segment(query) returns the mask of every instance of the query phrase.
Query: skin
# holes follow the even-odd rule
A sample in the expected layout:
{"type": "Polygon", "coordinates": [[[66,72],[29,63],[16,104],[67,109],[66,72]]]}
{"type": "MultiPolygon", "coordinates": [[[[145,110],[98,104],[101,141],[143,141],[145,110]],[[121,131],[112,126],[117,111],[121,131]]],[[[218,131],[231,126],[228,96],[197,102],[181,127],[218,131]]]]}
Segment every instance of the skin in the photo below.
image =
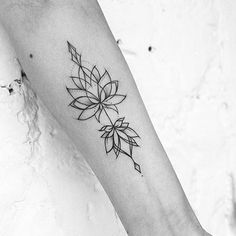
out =
{"type": "Polygon", "coordinates": [[[175,235],[188,236],[209,235],[204,231],[193,212],[164,150],[152,125],[129,69],[112,35],[99,6],[95,0],[70,0],[46,1],[39,0],[35,1],[19,0],[1,0],[0,18],[10,38],[17,55],[31,83],[33,88],[67,133],[81,152],[99,179],[108,195],[129,235],[134,236],[171,236],[175,235]],[[134,158],[142,167],[142,175],[133,169],[133,165],[127,157],[121,155],[117,160],[114,154],[110,153],[106,155],[103,142],[97,129],[102,128],[94,118],[87,121],[79,121],[73,118],[79,113],[67,106],[72,101],[65,88],[72,69],[72,65],[67,46],[67,40],[71,42],[83,56],[84,60],[101,68],[106,68],[113,79],[119,81],[119,91],[128,95],[125,101],[119,105],[119,112],[125,116],[128,121],[141,137],[140,148],[135,149],[134,158]]]}

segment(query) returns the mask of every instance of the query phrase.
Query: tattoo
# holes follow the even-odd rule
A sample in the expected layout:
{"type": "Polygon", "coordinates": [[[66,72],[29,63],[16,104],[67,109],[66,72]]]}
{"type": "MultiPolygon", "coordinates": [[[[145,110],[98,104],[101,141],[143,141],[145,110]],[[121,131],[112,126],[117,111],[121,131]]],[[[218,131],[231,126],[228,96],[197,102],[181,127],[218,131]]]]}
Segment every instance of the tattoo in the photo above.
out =
{"type": "Polygon", "coordinates": [[[77,120],[84,121],[94,118],[101,124],[103,123],[103,126],[98,130],[102,133],[101,138],[104,139],[105,150],[107,154],[113,151],[117,159],[120,154],[123,154],[132,160],[135,170],[141,173],[141,168],[139,164],[134,161],[133,154],[133,147],[139,147],[135,139],[140,138],[138,134],[130,127],[129,123],[125,121],[125,117],[118,117],[119,113],[117,106],[123,102],[126,98],[126,95],[118,94],[119,81],[115,80],[112,80],[110,75],[106,69],[101,73],[96,66],[84,66],[85,62],[82,62],[82,57],[73,45],[67,42],[69,51],[74,67],[74,72],[70,77],[71,86],[66,88],[68,92],[73,99],[69,105],[71,107],[77,110],[79,113],[77,120]],[[116,114],[115,118],[111,118],[115,115],[116,114]]]}

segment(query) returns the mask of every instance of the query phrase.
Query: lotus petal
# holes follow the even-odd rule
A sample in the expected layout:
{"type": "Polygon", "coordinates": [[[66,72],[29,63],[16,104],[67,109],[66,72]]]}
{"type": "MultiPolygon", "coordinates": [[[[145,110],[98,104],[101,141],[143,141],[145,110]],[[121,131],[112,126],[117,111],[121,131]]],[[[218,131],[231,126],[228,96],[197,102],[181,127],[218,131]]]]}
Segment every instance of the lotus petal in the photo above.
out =
{"type": "Polygon", "coordinates": [[[100,95],[101,101],[103,101],[108,98],[108,97],[113,96],[117,93],[118,87],[118,81],[112,81],[108,83],[101,89],[100,95]]]}
{"type": "Polygon", "coordinates": [[[92,108],[98,105],[96,104],[91,103],[91,105],[89,105],[78,102],[78,98],[76,98],[68,105],[70,106],[78,109],[83,110],[87,109],[88,107],[92,108]]]}
{"type": "Polygon", "coordinates": [[[98,110],[99,109],[98,106],[93,106],[89,107],[81,112],[78,118],[78,120],[86,120],[94,116],[98,110]]]}
{"type": "Polygon", "coordinates": [[[100,123],[100,120],[101,114],[103,111],[103,107],[101,110],[101,106],[95,116],[98,122],[100,123]]]}
{"type": "Polygon", "coordinates": [[[106,153],[109,153],[113,148],[114,143],[113,142],[113,138],[105,138],[104,142],[105,146],[106,153]]]}
{"type": "Polygon", "coordinates": [[[122,131],[126,129],[127,127],[128,129],[129,123],[127,122],[123,122],[121,126],[117,128],[118,130],[122,131]]]}
{"type": "Polygon", "coordinates": [[[117,119],[114,125],[115,127],[119,127],[123,124],[123,120],[126,118],[124,117],[117,119]]]}
{"type": "Polygon", "coordinates": [[[112,126],[110,125],[106,125],[102,127],[99,131],[103,131],[110,132],[112,130],[112,126]]]}
{"type": "Polygon", "coordinates": [[[100,73],[97,68],[98,67],[94,66],[91,71],[90,75],[90,79],[95,81],[99,82],[99,81],[101,77],[100,73]]]}
{"type": "Polygon", "coordinates": [[[117,132],[121,139],[125,140],[127,143],[129,140],[129,138],[124,132],[120,131],[117,130],[117,132]]]}
{"type": "Polygon", "coordinates": [[[105,100],[104,100],[103,104],[104,103],[106,105],[117,105],[121,103],[126,97],[125,95],[116,95],[109,97],[105,100]]]}
{"type": "Polygon", "coordinates": [[[99,85],[103,88],[107,83],[111,82],[111,78],[107,70],[105,70],[105,71],[101,76],[99,81],[99,85]]]}
{"type": "Polygon", "coordinates": [[[132,128],[128,127],[122,132],[124,132],[128,135],[127,136],[134,138],[139,137],[139,136],[132,128]]]}

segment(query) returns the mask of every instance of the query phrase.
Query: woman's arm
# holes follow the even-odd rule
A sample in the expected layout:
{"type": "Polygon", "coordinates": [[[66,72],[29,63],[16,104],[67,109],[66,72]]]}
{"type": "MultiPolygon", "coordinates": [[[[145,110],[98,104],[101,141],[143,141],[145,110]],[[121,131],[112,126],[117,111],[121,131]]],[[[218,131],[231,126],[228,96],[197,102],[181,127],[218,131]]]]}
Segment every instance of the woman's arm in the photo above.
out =
{"type": "Polygon", "coordinates": [[[172,235],[185,236],[204,235],[204,231],[198,222],[187,200],[165,152],[153,128],[128,67],[111,33],[97,2],[93,0],[50,0],[46,1],[40,0],[1,0],[0,14],[1,20],[10,36],[20,61],[31,82],[34,89],[77,146],[99,179],[118,213],[129,235],[142,236],[158,235],[165,236],[172,235]]]}

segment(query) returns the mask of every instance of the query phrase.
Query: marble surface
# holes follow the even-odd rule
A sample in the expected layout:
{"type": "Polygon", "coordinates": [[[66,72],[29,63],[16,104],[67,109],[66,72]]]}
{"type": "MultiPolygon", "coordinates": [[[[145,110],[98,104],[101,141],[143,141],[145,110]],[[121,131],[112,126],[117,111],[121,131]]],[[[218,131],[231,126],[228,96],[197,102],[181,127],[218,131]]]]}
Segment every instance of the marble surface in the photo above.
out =
{"type": "MultiPolygon", "coordinates": [[[[202,225],[215,236],[236,236],[236,82],[236,31],[235,27],[236,17],[236,2],[232,0],[118,0],[99,0],[102,9],[134,76],[156,130],[166,150],[188,198],[202,225]]],[[[70,141],[27,83],[21,84],[19,67],[10,47],[7,38],[1,28],[0,35],[0,166],[0,236],[79,236],[101,235],[106,236],[125,236],[126,234],[123,227],[102,187],[77,150],[71,145],[70,141]]]]}

